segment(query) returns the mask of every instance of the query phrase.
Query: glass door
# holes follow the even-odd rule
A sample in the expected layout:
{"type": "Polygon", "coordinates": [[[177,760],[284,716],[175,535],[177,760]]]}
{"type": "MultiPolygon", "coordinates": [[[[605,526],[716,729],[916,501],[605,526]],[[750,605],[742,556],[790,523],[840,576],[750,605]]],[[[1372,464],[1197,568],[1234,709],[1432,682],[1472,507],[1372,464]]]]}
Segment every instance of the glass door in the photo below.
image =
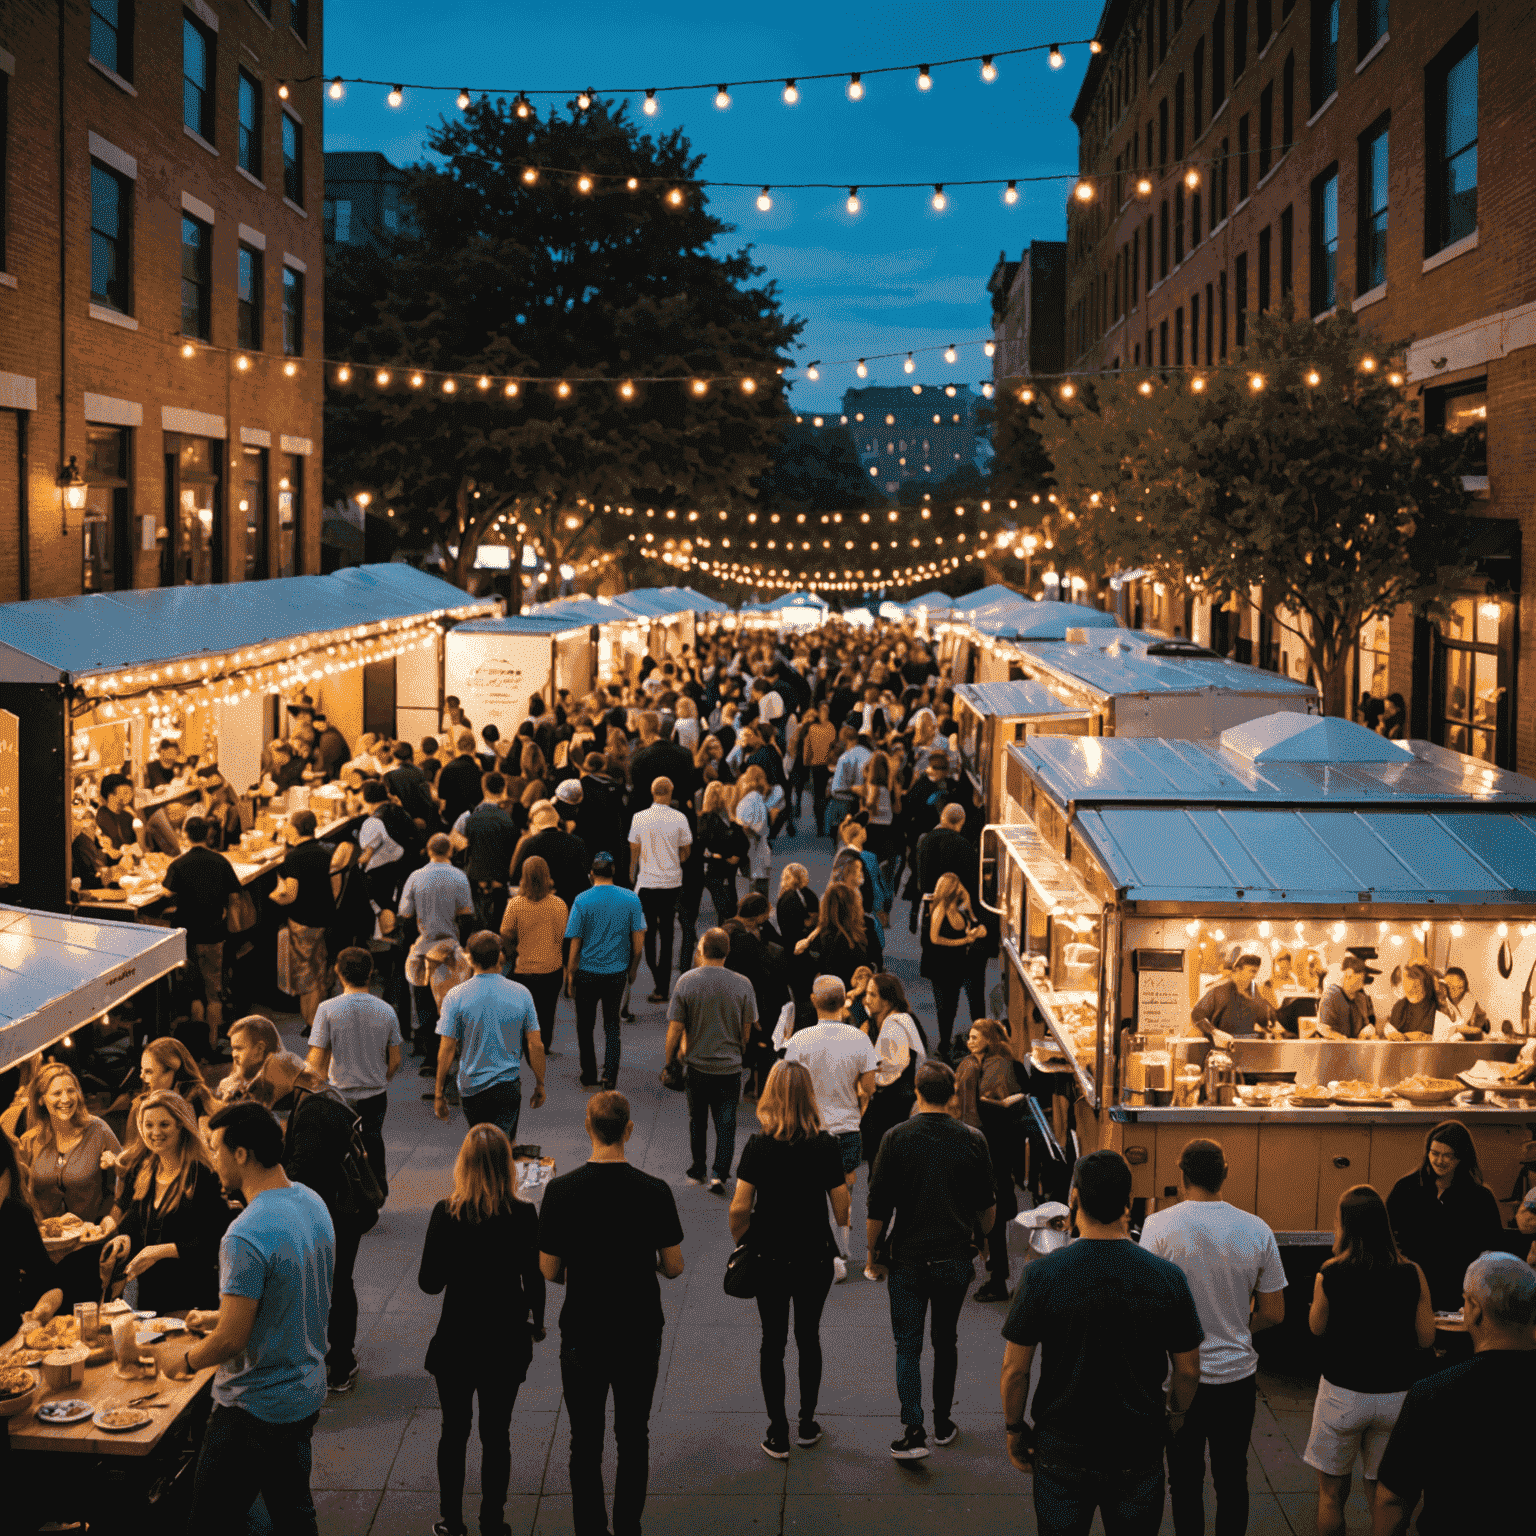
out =
{"type": "Polygon", "coordinates": [[[239,509],[243,517],[245,546],[244,580],[264,580],[269,572],[269,533],[267,497],[268,449],[246,446],[243,450],[242,479],[240,491],[239,509]]]}

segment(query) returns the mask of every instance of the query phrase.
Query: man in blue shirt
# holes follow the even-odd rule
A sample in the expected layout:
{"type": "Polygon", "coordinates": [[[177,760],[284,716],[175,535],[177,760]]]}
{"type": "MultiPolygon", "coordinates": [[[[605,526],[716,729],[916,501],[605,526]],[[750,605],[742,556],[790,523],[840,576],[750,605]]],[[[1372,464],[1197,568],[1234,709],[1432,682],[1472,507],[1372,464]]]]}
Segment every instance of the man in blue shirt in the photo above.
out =
{"type": "Polygon", "coordinates": [[[308,1187],[290,1182],[281,1165],[283,1132],[267,1108],[247,1100],[221,1108],[209,1122],[212,1159],[226,1194],[243,1198],[245,1209],[232,1221],[219,1245],[220,1309],[199,1319],[217,1321],[212,1334],[193,1342],[181,1359],[189,1374],[217,1365],[212,1391],[214,1405],[199,1452],[188,1530],[240,1531],[259,1492],[276,1531],[315,1532],[316,1516],[309,1487],[312,1432],[327,1393],[325,1359],[335,1251],[335,1230],[322,1198],[308,1187]]]}
{"type": "Polygon", "coordinates": [[[434,1110],[439,1120],[448,1120],[447,1077],[457,1062],[457,1085],[470,1127],[484,1122],[496,1125],[515,1143],[521,1105],[520,1060],[525,1048],[537,1083],[529,1105],[536,1110],[544,1101],[545,1058],[533,997],[526,987],[501,975],[502,948],[499,936],[486,930],[472,935],[467,946],[473,975],[447,993],[437,1027],[439,1042],[434,1110]]]}
{"type": "Polygon", "coordinates": [[[614,884],[614,861],[609,852],[598,852],[592,863],[593,886],[579,895],[571,906],[564,937],[571,941],[566,968],[567,990],[575,1002],[582,1087],[598,1087],[593,1028],[599,1003],[604,1015],[605,1051],[601,1086],[606,1092],[616,1088],[621,1052],[620,1009],[626,983],[641,956],[647,921],[638,895],[614,884]]]}

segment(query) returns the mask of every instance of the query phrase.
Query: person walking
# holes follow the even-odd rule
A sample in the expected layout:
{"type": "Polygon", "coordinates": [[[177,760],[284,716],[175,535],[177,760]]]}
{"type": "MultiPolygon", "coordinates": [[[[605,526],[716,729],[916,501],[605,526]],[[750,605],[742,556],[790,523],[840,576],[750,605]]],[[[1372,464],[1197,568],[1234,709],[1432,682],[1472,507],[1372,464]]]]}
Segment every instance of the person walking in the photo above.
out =
{"type": "Polygon", "coordinates": [[[628,979],[638,965],[646,931],[646,918],[639,896],[615,884],[613,857],[602,851],[595,856],[591,869],[593,884],[573,902],[563,935],[571,942],[566,961],[566,991],[574,1000],[580,1059],[580,1086],[599,1087],[594,1042],[594,1030],[599,1004],[604,1015],[605,1049],[601,1085],[610,1091],[616,1083],[621,1061],[621,1004],[628,979]]]}
{"type": "Polygon", "coordinates": [[[974,1295],[981,1302],[1007,1301],[1010,1297],[1010,1270],[1006,1236],[1009,1223],[1017,1213],[1014,1176],[1015,1128],[1011,1110],[1024,1099],[1006,1028],[997,1020],[979,1019],[972,1025],[967,1038],[968,1051],[956,1069],[956,1096],[961,1120],[981,1132],[988,1142],[996,1191],[997,1218],[988,1245],[988,1280],[974,1295]]]}
{"type": "Polygon", "coordinates": [[[927,1062],[915,1072],[916,1110],[911,1118],[887,1131],[871,1172],[867,1224],[867,1278],[887,1281],[903,1435],[891,1443],[892,1458],[907,1461],[929,1456],[922,1405],[921,1358],[924,1322],[930,1308],[934,1355],[932,1387],[935,1444],[951,1445],[959,1431],[950,1417],[958,1368],[958,1321],[973,1275],[973,1238],[990,1233],[996,1211],[990,1155],[982,1135],[949,1115],[948,1107],[954,1093],[954,1071],[941,1062],[927,1062]]]}
{"type": "Polygon", "coordinates": [[[634,887],[646,919],[645,957],[653,978],[653,990],[647,1000],[653,1003],[669,1001],[677,900],[683,883],[683,863],[692,854],[692,834],[686,817],[672,806],[673,783],[669,778],[659,776],[649,786],[651,803],[632,817],[629,835],[630,862],[635,874],[634,887]]]}
{"type": "Polygon", "coordinates": [[[1380,1465],[1407,1392],[1420,1373],[1423,1354],[1435,1342],[1431,1288],[1422,1268],[1402,1254],[1394,1237],[1386,1206],[1372,1185],[1357,1185],[1342,1194],[1336,1210],[1334,1251],[1316,1276],[1308,1318],[1310,1331],[1321,1339],[1322,1373],[1314,1403],[1312,1427],[1302,1459],[1318,1473],[1317,1529],[1319,1536],[1341,1536],[1346,1529],[1345,1508],[1357,1455],[1362,1465],[1367,1507],[1374,1510],[1380,1465]]]}
{"type": "Polygon", "coordinates": [[[281,1164],[283,1134],[270,1111],[247,1100],[221,1108],[210,1120],[211,1159],[226,1195],[242,1200],[244,1208],[230,1223],[219,1244],[219,1310],[189,1315],[192,1327],[214,1325],[206,1337],[193,1337],[181,1360],[187,1375],[218,1365],[212,1388],[213,1406],[196,1460],[188,1531],[241,1531],[259,1494],[275,1532],[314,1533],[318,1529],[310,1485],[312,1433],[326,1397],[326,1323],[331,1297],[336,1235],[324,1202],[312,1189],[290,1181],[281,1164]]]}
{"type": "Polygon", "coordinates": [[[563,979],[562,940],[570,909],[555,891],[549,867],[543,856],[533,855],[522,861],[519,888],[505,908],[501,926],[502,947],[514,980],[527,989],[534,1000],[545,1057],[551,1054],[556,1011],[563,979]]]}
{"type": "Polygon", "coordinates": [[[501,772],[492,770],[482,775],[482,802],[453,822],[452,837],[454,849],[465,851],[465,871],[474,894],[476,921],[481,928],[497,933],[507,898],[510,864],[519,840],[516,824],[506,805],[507,781],[501,772]]]}
{"type": "Polygon", "coordinates": [[[737,914],[737,874],[746,868],[750,853],[749,841],[745,832],[732,818],[732,789],[717,779],[706,786],[701,810],[698,840],[705,856],[704,879],[714,905],[717,926],[722,925],[737,914]]]}
{"type": "Polygon", "coordinates": [[[624,1150],[634,1129],[627,1098],[617,1091],[603,1091],[589,1098],[585,1120],[592,1154],[584,1165],[551,1181],[545,1191],[539,1225],[539,1264],[545,1280],[567,1287],[559,1319],[561,1382],[571,1435],[569,1465],[574,1536],[640,1536],[649,1470],[649,1417],[657,1376],[664,1323],[657,1275],[673,1280],[683,1274],[682,1231],[672,1192],[664,1182],[630,1165],[624,1150]],[[611,1392],[614,1404],[614,1436],[617,1452],[612,1525],[608,1522],[602,1468],[606,1403],[611,1392]]]}
{"type": "Polygon", "coordinates": [[[754,765],[745,769],[738,781],[734,820],[747,837],[748,845],[747,873],[753,890],[767,898],[771,872],[772,852],[770,837],[770,814],[767,802],[768,780],[761,767],[754,765]]]}
{"type": "Polygon", "coordinates": [[[420,1073],[424,1076],[436,1076],[436,1033],[439,1011],[431,986],[432,969],[427,953],[443,943],[457,947],[460,918],[474,916],[473,894],[466,874],[451,864],[452,845],[448,834],[438,833],[427,841],[428,864],[408,875],[400,896],[399,916],[416,922],[417,936],[406,959],[405,972],[416,1010],[415,1054],[426,1058],[420,1073]]]}
{"type": "Polygon", "coordinates": [[[536,1082],[529,1106],[537,1110],[544,1102],[545,1061],[536,1008],[527,988],[500,975],[501,942],[495,933],[480,931],[470,937],[467,948],[473,975],[447,993],[437,1028],[440,1039],[434,1108],[437,1119],[446,1121],[450,1113],[446,1095],[448,1076],[457,1064],[457,1086],[469,1124],[496,1124],[515,1145],[521,1106],[521,1057],[525,1050],[536,1082]]]}
{"type": "Polygon", "coordinates": [[[186,852],[173,860],[163,876],[163,887],[176,898],[173,907],[177,923],[187,930],[187,942],[203,982],[205,1023],[210,1057],[217,1048],[223,1025],[225,947],[228,940],[227,911],[230,897],[242,889],[231,862],[213,851],[209,844],[214,828],[205,817],[189,814],[182,828],[189,846],[186,852]]]}
{"type": "Polygon", "coordinates": [[[312,1026],[316,1011],[328,989],[328,960],[326,950],[326,929],[334,923],[337,915],[331,882],[331,849],[316,840],[317,820],[312,810],[294,810],[281,830],[290,850],[278,868],[278,880],[268,899],[286,909],[286,931],[289,959],[285,990],[298,997],[306,1036],[312,1026]]]}
{"type": "Polygon", "coordinates": [[[1194,1139],[1185,1144],[1179,1160],[1181,1201],[1146,1217],[1140,1247],[1176,1265],[1187,1279],[1205,1336],[1200,1348],[1200,1385],[1179,1432],[1169,1439],[1167,1465],[1175,1536],[1203,1536],[1206,1527],[1203,1491],[1207,1445],[1216,1499],[1216,1536],[1245,1536],[1249,1517],[1248,1452],[1256,1406],[1257,1355],[1252,1335],[1284,1321],[1286,1280],[1274,1234],[1266,1223],[1220,1198],[1229,1170],[1222,1147],[1215,1140],[1194,1139]]]}
{"type": "MultiPolygon", "coordinates": [[[[846,1022],[846,994],[843,982],[836,976],[821,975],[813,983],[810,997],[816,1013],[816,1025],[794,1031],[787,1045],[784,1059],[805,1067],[810,1074],[823,1129],[837,1141],[850,1198],[862,1157],[861,1121],[875,1087],[879,1058],[867,1035],[846,1022]]],[[[850,1254],[851,1216],[842,1217],[834,1230],[839,1254],[834,1258],[834,1278],[840,1282],[846,1279],[850,1254]]]]}
{"type": "Polygon", "coordinates": [[[341,996],[327,999],[317,1010],[305,1065],[316,1076],[327,1079],[358,1117],[362,1139],[373,1171],[387,1196],[388,1182],[382,1129],[388,1106],[387,1088],[401,1064],[402,1037],[394,1008],[369,990],[374,965],[369,950],[351,946],[338,954],[335,971],[342,988],[341,996]]]}
{"type": "Polygon", "coordinates": [[[868,1022],[868,1032],[879,1058],[875,1089],[861,1122],[861,1137],[865,1162],[872,1168],[885,1132],[909,1117],[915,1101],[915,1072],[927,1059],[927,1039],[920,1023],[913,1017],[901,981],[889,972],[876,972],[865,985],[861,998],[868,1022]]]}
{"type": "Polygon", "coordinates": [[[757,1279],[755,1296],[762,1332],[759,1360],[760,1378],[769,1425],[761,1447],[774,1460],[787,1460],[790,1446],[784,1362],[792,1307],[799,1372],[799,1407],[795,1443],[805,1449],[817,1444],[823,1433],[816,1417],[823,1363],[818,1326],[832,1282],[837,1246],[826,1216],[829,1202],[836,1227],[848,1225],[852,1201],[836,1140],[822,1129],[811,1076],[803,1066],[787,1061],[773,1065],[756,1106],[761,1131],[750,1137],[742,1153],[728,1218],[732,1239],[751,1251],[757,1279]]]}
{"type": "Polygon", "coordinates": [[[686,1178],[691,1185],[702,1185],[706,1179],[707,1121],[713,1118],[716,1142],[715,1158],[708,1182],[711,1193],[720,1193],[733,1165],[743,1056],[758,1016],[755,990],[749,979],[726,968],[732,940],[724,928],[709,928],[699,943],[698,966],[681,976],[671,999],[664,1057],[669,1066],[681,1059],[685,1068],[691,1156],[686,1178]]]}
{"type": "Polygon", "coordinates": [[[1198,1388],[1202,1330],[1191,1289],[1178,1267],[1140,1248],[1127,1235],[1133,1183],[1130,1167],[1118,1152],[1100,1149],[1077,1160],[1069,1200],[1079,1236],[1068,1246],[1026,1265],[1005,1325],[1001,1392],[1009,1459],[1018,1470],[1033,1472],[1033,1504],[1040,1536],[1081,1536],[1098,1510],[1113,1536],[1156,1536],[1164,1509],[1163,1447],[1169,1431],[1177,1435],[1198,1388]],[[1031,1370],[1037,1350],[1041,1357],[1032,1428],[1025,1416],[1031,1370]]]}
{"type": "Polygon", "coordinates": [[[443,1417],[437,1452],[440,1518],[433,1526],[434,1536],[465,1536],[463,1501],[466,1453],[473,1411],[478,1399],[481,1454],[480,1531],[487,1536],[505,1532],[504,1510],[511,1469],[511,1414],[532,1359],[533,1345],[544,1339],[545,1283],[538,1259],[538,1216],[533,1204],[519,1196],[511,1142],[496,1125],[472,1125],[456,1156],[451,1194],[433,1207],[418,1270],[418,1286],[426,1295],[444,1295],[441,1314],[423,1366],[434,1377],[443,1417]],[[485,1320],[494,1314],[498,1326],[488,1329],[485,1320]]]}
{"type": "Polygon", "coordinates": [[[553,800],[537,802],[530,812],[530,823],[537,828],[518,843],[513,859],[510,878],[512,887],[520,886],[526,862],[533,857],[543,858],[557,894],[568,909],[579,893],[587,887],[591,853],[583,839],[567,828],[566,817],[573,821],[579,814],[583,794],[580,781],[572,779],[561,784],[553,800]]]}
{"type": "Polygon", "coordinates": [[[940,877],[934,892],[927,925],[920,973],[932,983],[938,1033],[937,1055],[947,1057],[961,992],[966,994],[973,1022],[985,1014],[984,962],[977,964],[978,947],[986,935],[985,926],[975,917],[968,894],[957,876],[949,872],[940,877]]]}

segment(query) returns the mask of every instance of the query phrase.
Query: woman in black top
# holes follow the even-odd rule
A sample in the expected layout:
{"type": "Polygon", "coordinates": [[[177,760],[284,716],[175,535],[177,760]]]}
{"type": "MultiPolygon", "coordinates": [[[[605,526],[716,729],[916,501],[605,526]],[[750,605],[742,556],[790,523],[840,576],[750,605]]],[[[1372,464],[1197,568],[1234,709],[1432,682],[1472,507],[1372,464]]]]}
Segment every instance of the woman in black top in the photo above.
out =
{"type": "Polygon", "coordinates": [[[731,818],[730,808],[731,800],[726,784],[714,781],[706,786],[699,821],[699,840],[705,856],[704,881],[714,904],[717,926],[724,924],[737,914],[737,874],[744,869],[749,850],[746,834],[731,818]]]}
{"type": "Polygon", "coordinates": [[[539,1267],[537,1214],[532,1204],[519,1198],[511,1144],[499,1127],[482,1123],[469,1129],[455,1163],[453,1193],[432,1209],[417,1281],[426,1294],[445,1293],[440,1320],[427,1352],[424,1368],[435,1377],[443,1416],[437,1455],[441,1519],[433,1527],[438,1536],[462,1536],[465,1458],[475,1397],[479,1398],[479,1432],[482,1454],[481,1532],[501,1532],[511,1465],[510,1422],[518,1388],[526,1377],[534,1343],[544,1339],[545,1283],[539,1267]]]}
{"type": "Polygon", "coordinates": [[[1421,1268],[1399,1252],[1383,1201],[1371,1185],[1357,1185],[1341,1195],[1336,1215],[1334,1251],[1316,1276],[1309,1316],[1310,1331],[1321,1339],[1323,1368],[1304,1460],[1317,1471],[1319,1488],[1316,1527],[1319,1536],[1344,1536],[1344,1509],[1357,1453],[1364,1469],[1367,1508],[1375,1506],[1378,1467],[1408,1388],[1417,1379],[1422,1352],[1434,1343],[1434,1324],[1429,1285],[1421,1268]]]}
{"type": "Polygon", "coordinates": [[[839,1225],[848,1224],[851,1200],[836,1141],[822,1130],[809,1071],[797,1063],[779,1062],[771,1069],[757,1107],[762,1132],[751,1137],[742,1152],[728,1218],[732,1238],[750,1248],[757,1275],[756,1301],[761,1322],[760,1378],[770,1425],[761,1447],[770,1457],[787,1461],[789,1450],[784,1360],[792,1304],[799,1365],[800,1403],[796,1443],[804,1447],[816,1444],[822,1432],[815,1419],[822,1369],[819,1321],[832,1281],[836,1246],[827,1218],[827,1201],[839,1225]]]}
{"type": "Polygon", "coordinates": [[[854,972],[861,966],[868,966],[873,971],[883,970],[883,947],[877,923],[865,914],[863,901],[857,889],[834,881],[823,894],[817,927],[793,947],[795,955],[808,954],[814,965],[814,974],[835,975],[850,987],[854,972]]]}
{"type": "Polygon", "coordinates": [[[1404,966],[1401,977],[1404,995],[1394,1003],[1388,1022],[1388,1034],[1394,1030],[1404,1035],[1415,1032],[1433,1036],[1437,1003],[1432,972],[1425,966],[1417,963],[1404,966]]]}
{"type": "Polygon", "coordinates": [[[40,1323],[52,1317],[62,1303],[63,1291],[54,1285],[54,1267],[44,1247],[30,1202],[27,1172],[18,1159],[14,1142],[0,1129],[0,1344],[7,1340],[24,1324],[24,1314],[40,1323]]]}
{"type": "Polygon", "coordinates": [[[932,982],[937,1020],[939,1058],[948,1061],[951,1035],[962,989],[966,993],[973,1021],[985,1012],[984,967],[977,964],[979,941],[985,937],[985,927],[973,915],[968,895],[956,874],[946,873],[939,877],[932,899],[923,947],[920,974],[932,982]]]}
{"type": "Polygon", "coordinates": [[[1388,1197],[1386,1206],[1399,1247],[1407,1258],[1417,1263],[1427,1276],[1435,1311],[1459,1311],[1462,1304],[1462,1284],[1467,1266],[1484,1251],[1504,1249],[1503,1228],[1496,1198],[1483,1184],[1475,1146],[1469,1133],[1461,1123],[1447,1120],[1430,1131],[1421,1168],[1397,1181],[1388,1197]]]}

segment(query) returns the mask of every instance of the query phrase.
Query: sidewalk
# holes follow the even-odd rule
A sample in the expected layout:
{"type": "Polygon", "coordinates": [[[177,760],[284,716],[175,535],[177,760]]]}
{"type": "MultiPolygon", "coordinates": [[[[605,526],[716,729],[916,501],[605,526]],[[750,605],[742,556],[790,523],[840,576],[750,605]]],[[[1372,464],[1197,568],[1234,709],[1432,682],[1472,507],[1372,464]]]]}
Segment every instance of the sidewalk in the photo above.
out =
{"type": "MultiPolygon", "coordinates": [[[[758,1323],[754,1305],[725,1297],[720,1281],[731,1246],[724,1198],[685,1184],[686,1114],[682,1099],[658,1086],[665,1009],[639,1001],[649,986],[636,985],[637,1023],[626,1026],[620,1083],[636,1120],[630,1159],[673,1186],[683,1224],[686,1274],[661,1288],[668,1323],[652,1420],[647,1536],[688,1536],[729,1531],[739,1536],[889,1536],[1003,1536],[1034,1531],[1028,1480],[1006,1462],[997,1386],[1005,1305],[968,1303],[962,1319],[955,1444],[916,1464],[897,1464],[887,1449],[899,1428],[885,1288],[861,1279],[864,1175],[855,1189],[851,1278],[832,1292],[823,1319],[822,1443],[779,1464],[758,1448],[765,1425],[757,1378],[758,1323]]],[[[435,1453],[439,1420],[433,1383],[421,1367],[441,1302],[416,1288],[417,1264],[431,1206],[450,1188],[452,1164],[465,1128],[461,1112],[443,1126],[419,1096],[427,1086],[409,1064],[392,1086],[385,1128],[392,1192],[377,1229],[364,1238],[358,1261],[360,1378],[352,1395],[329,1400],[315,1433],[313,1479],[322,1536],[425,1536],[437,1516],[435,1453]]],[[[547,1341],[538,1346],[513,1419],[513,1473],[506,1517],[515,1536],[560,1536],[571,1531],[567,1421],[562,1408],[557,1356],[561,1287],[550,1286],[547,1341]]],[[[1250,1461],[1253,1536],[1289,1536],[1314,1530],[1315,1475],[1299,1461],[1310,1424],[1312,1389],[1264,1378],[1250,1461]]],[[[540,1145],[564,1173],[587,1156],[570,1002],[562,1000],[544,1107],[523,1111],[518,1139],[540,1145]]],[[[899,902],[889,939],[888,967],[901,977],[925,1026],[932,1024],[931,990],[917,978],[917,947],[899,902]]],[[[773,883],[786,861],[803,861],[820,891],[831,868],[828,841],[805,836],[779,840],[773,883]]],[[[478,1444],[471,1439],[465,1514],[477,1529],[478,1444]]],[[[1350,1504],[1350,1531],[1370,1529],[1358,1490],[1350,1504]]],[[[752,1106],[743,1105],[737,1149],[756,1126],[752,1106]]],[[[281,1022],[299,1049],[295,1019],[281,1022]]],[[[786,1365],[794,1393],[793,1340],[786,1365]]],[[[1022,1246],[1015,1232],[1015,1281],[1022,1246]]],[[[611,1493],[611,1441],[605,1476],[611,1493]]]]}

